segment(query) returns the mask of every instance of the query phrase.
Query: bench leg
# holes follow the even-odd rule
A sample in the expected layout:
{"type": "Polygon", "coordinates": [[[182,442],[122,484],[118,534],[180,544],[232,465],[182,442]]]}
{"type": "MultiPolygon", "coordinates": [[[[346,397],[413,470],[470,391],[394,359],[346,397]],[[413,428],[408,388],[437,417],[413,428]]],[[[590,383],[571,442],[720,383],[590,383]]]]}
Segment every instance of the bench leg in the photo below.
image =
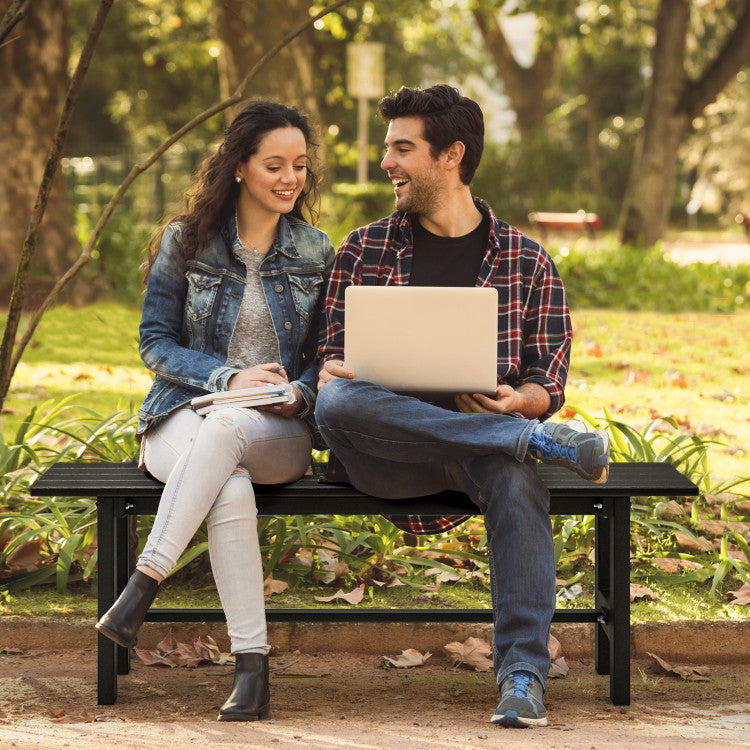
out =
{"type": "MultiPolygon", "coordinates": [[[[98,575],[98,615],[99,619],[114,604],[116,587],[115,572],[116,535],[115,528],[116,523],[113,499],[108,498],[104,499],[99,498],[97,502],[98,575]]],[[[110,705],[115,703],[117,692],[116,650],[118,646],[99,632],[97,643],[98,647],[97,666],[98,705],[110,705]]]]}
{"type": "Polygon", "coordinates": [[[595,548],[596,562],[595,607],[604,613],[596,622],[596,673],[610,675],[610,699],[614,705],[630,705],[630,660],[629,537],[629,500],[621,499],[604,500],[602,514],[596,517],[595,548]]]}
{"type": "MultiPolygon", "coordinates": [[[[114,572],[115,588],[115,599],[124,589],[130,575],[130,547],[129,526],[130,516],[125,515],[124,510],[125,501],[118,500],[114,503],[115,507],[114,527],[115,531],[115,567],[114,572]]],[[[130,649],[117,645],[115,650],[117,666],[117,674],[128,674],[130,670],[130,649]]]]}

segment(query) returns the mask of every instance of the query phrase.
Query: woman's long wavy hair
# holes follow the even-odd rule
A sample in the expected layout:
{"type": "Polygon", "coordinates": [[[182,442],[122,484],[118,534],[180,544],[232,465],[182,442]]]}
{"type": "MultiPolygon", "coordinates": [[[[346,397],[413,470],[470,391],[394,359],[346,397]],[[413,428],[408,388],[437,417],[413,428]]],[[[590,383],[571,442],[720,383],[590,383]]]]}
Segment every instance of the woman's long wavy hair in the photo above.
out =
{"type": "Polygon", "coordinates": [[[183,222],[180,252],[184,258],[195,258],[204,246],[234,211],[240,186],[235,180],[237,166],[246,161],[258,151],[260,141],[269,131],[289,127],[297,128],[303,133],[308,149],[308,162],[307,177],[302,190],[289,214],[312,224],[318,220],[318,179],[310,165],[309,152],[316,145],[312,139],[312,131],[307,117],[296,109],[276,102],[257,100],[247,103],[226,129],[224,140],[216,152],[201,163],[195,182],[186,193],[186,210],[157,229],[149,240],[146,279],[156,257],[164,231],[171,221],[183,222]]]}

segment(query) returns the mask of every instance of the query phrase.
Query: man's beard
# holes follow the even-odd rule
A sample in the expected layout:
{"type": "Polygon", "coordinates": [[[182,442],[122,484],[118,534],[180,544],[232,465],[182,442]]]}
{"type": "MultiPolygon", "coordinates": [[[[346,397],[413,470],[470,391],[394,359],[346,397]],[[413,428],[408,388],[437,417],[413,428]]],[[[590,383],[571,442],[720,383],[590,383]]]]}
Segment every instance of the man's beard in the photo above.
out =
{"type": "Polygon", "coordinates": [[[435,210],[439,203],[439,191],[434,182],[423,180],[418,181],[410,179],[407,194],[402,197],[396,196],[395,202],[395,206],[397,210],[420,215],[430,214],[435,210]]]}

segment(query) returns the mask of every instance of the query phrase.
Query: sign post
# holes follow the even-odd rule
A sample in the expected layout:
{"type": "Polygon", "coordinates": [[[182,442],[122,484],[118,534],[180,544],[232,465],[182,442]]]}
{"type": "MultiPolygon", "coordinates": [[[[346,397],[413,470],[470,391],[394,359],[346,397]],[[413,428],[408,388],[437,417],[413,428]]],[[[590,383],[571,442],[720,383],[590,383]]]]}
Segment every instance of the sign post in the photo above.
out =
{"type": "Polygon", "coordinates": [[[347,87],[349,95],[358,99],[358,126],[357,131],[358,151],[357,182],[364,185],[368,180],[369,113],[368,108],[368,99],[381,97],[384,92],[384,44],[377,42],[352,42],[347,45],[347,87]]]}

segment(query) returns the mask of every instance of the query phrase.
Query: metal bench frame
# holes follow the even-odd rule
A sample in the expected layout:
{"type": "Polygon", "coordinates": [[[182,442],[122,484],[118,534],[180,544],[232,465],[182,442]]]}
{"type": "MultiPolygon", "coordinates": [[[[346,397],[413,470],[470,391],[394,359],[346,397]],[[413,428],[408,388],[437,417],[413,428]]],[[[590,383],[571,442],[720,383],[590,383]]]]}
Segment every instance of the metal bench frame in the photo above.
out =
{"type": "MultiPolygon", "coordinates": [[[[669,464],[653,463],[612,464],[609,481],[601,486],[585,481],[565,469],[540,464],[538,472],[551,494],[550,515],[595,515],[595,601],[593,609],[556,609],[554,622],[595,622],[595,668],[598,674],[610,674],[610,699],[614,705],[630,704],[630,498],[640,496],[697,496],[698,488],[669,464]]],[[[132,516],[156,513],[163,485],[145,475],[132,464],[59,464],[52,466],[29,490],[36,496],[95,497],[97,502],[98,536],[98,617],[102,616],[119,596],[129,577],[129,520],[132,516]]],[[[344,515],[412,514],[431,515],[476,514],[477,509],[463,493],[445,492],[426,497],[392,501],[366,496],[351,487],[319,483],[316,477],[309,476],[289,485],[255,487],[259,515],[339,514],[344,515]]],[[[268,621],[343,622],[492,622],[492,609],[384,609],[331,607],[312,609],[266,609],[268,621]]],[[[111,705],[117,700],[117,675],[130,671],[130,651],[98,634],[98,704],[111,705]]],[[[158,622],[197,622],[224,621],[223,609],[152,608],[145,619],[158,622]]]]}

